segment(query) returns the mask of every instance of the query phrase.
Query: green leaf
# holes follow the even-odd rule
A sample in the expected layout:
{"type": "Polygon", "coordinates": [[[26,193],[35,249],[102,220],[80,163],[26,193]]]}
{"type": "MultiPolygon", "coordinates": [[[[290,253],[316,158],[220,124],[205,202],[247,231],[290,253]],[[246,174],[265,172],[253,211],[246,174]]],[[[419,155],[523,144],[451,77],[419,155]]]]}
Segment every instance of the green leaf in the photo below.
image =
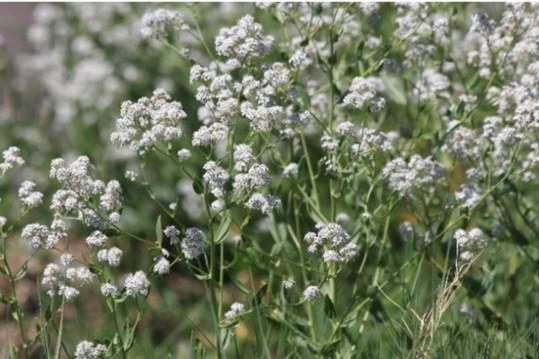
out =
{"type": "Polygon", "coordinates": [[[334,305],[332,301],[328,295],[325,295],[324,300],[324,305],[323,309],[325,314],[330,318],[335,318],[336,316],[336,311],[334,305]]]}
{"type": "Polygon", "coordinates": [[[28,261],[26,261],[21,267],[15,275],[14,280],[17,281],[21,279],[26,275],[28,267],[28,261]]]}
{"type": "Polygon", "coordinates": [[[241,291],[246,294],[250,293],[249,289],[238,280],[235,275],[231,275],[230,278],[233,284],[241,291]]]}
{"type": "Polygon", "coordinates": [[[336,339],[323,345],[321,349],[321,354],[325,357],[332,357],[335,353],[339,344],[342,340],[342,336],[341,338],[336,339]]]}
{"type": "Polygon", "coordinates": [[[226,214],[224,219],[220,224],[216,234],[216,244],[218,244],[222,242],[227,238],[232,221],[230,214],[226,214]]]}
{"type": "Polygon", "coordinates": [[[102,231],[107,237],[112,237],[119,236],[121,233],[117,230],[113,228],[109,228],[102,231]]]}
{"type": "Polygon", "coordinates": [[[266,295],[268,287],[267,284],[264,284],[259,290],[256,294],[252,301],[251,300],[251,305],[252,307],[256,307],[260,305],[263,298],[266,295]]]}
{"type": "Polygon", "coordinates": [[[204,186],[200,178],[199,179],[198,177],[193,180],[193,190],[198,194],[202,194],[204,191],[204,186]]]}
{"type": "Polygon", "coordinates": [[[161,215],[159,215],[156,222],[155,226],[155,230],[156,240],[159,244],[160,246],[162,245],[163,235],[162,223],[161,219],[161,215]]]}

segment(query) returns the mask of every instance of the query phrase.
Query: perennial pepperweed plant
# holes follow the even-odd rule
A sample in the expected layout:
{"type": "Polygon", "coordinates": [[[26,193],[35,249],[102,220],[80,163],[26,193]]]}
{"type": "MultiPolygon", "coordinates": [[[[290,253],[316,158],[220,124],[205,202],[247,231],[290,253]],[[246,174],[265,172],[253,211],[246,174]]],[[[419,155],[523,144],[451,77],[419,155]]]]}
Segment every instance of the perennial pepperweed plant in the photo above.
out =
{"type": "Polygon", "coordinates": [[[362,358],[533,358],[539,353],[538,297],[539,218],[537,206],[539,177],[539,5],[528,3],[499,4],[373,3],[263,3],[255,4],[151,4],[42,4],[35,7],[34,22],[27,33],[33,50],[19,58],[19,77],[8,76],[11,62],[3,48],[2,135],[0,245],[0,311],[6,336],[0,343],[5,358],[362,358]],[[29,111],[27,98],[37,98],[29,111]]]}

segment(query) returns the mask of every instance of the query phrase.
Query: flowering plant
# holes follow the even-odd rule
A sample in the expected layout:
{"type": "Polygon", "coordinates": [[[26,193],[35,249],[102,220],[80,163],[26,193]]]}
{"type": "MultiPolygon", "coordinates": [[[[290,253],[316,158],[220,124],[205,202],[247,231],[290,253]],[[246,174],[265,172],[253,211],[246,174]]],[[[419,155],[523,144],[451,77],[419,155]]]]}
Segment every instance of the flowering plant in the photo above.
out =
{"type": "MultiPolygon", "coordinates": [[[[181,303],[189,308],[169,340],[189,342],[184,352],[165,343],[161,355],[236,357],[320,357],[353,358],[368,356],[462,357],[491,351],[460,338],[468,332],[481,343],[499,334],[520,337],[508,327],[522,325],[532,315],[519,309],[504,311],[512,303],[497,292],[504,270],[526,274],[535,281],[539,221],[534,204],[538,165],[539,7],[535,4],[508,4],[496,19],[468,4],[288,3],[260,3],[213,34],[202,31],[200,7],[153,9],[140,16],[138,39],[154,51],[163,52],[183,69],[177,85],[146,87],[146,94],[126,100],[111,111],[110,97],[125,93],[124,82],[116,81],[104,51],[92,102],[80,103],[54,92],[58,115],[65,105],[71,114],[93,108],[109,121],[116,115],[114,129],[104,129],[94,140],[105,140],[114,163],[100,163],[96,153],[66,154],[50,162],[49,179],[39,182],[24,178],[18,190],[20,216],[0,217],[2,273],[11,288],[0,298],[18,326],[20,345],[10,344],[11,355],[78,358],[141,357],[152,330],[152,318],[158,311],[155,301],[167,302],[168,276],[181,274],[202,287],[195,299],[181,303]],[[66,330],[68,308],[82,310],[77,303],[95,291],[112,324],[96,336],[88,332],[75,339],[66,330]],[[37,257],[49,260],[37,276],[39,314],[31,321],[17,297],[17,286],[37,257]],[[10,244],[18,234],[27,247],[28,259],[16,267],[9,259],[10,244]],[[462,353],[451,347],[462,342],[462,353]],[[113,91],[104,96],[101,86],[113,91]],[[175,86],[190,89],[175,93],[175,86]]],[[[0,174],[8,178],[32,159],[16,146],[3,152],[0,174]]],[[[531,355],[535,344],[526,333],[522,348],[518,340],[491,344],[500,353],[531,355]]],[[[530,306],[537,305],[537,296],[521,294],[517,300],[530,306]]],[[[94,46],[83,38],[74,43],[79,50],[94,46]]],[[[182,299],[183,289],[173,295],[174,307],[182,299]]],[[[61,22],[63,15],[53,11],[51,23],[61,22]]]]}

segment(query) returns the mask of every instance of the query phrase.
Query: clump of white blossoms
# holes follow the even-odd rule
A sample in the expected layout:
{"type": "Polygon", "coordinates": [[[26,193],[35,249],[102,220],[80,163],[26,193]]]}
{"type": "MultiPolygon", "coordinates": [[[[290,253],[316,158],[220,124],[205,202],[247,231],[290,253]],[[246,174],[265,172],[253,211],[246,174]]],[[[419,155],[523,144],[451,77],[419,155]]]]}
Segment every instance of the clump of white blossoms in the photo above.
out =
{"type": "Polygon", "coordinates": [[[103,283],[101,286],[100,290],[102,295],[105,297],[115,297],[118,295],[119,291],[118,287],[113,284],[109,283],[103,283]]]}
{"type": "Polygon", "coordinates": [[[384,90],[384,83],[379,79],[372,77],[362,78],[364,77],[355,77],[353,80],[348,93],[343,100],[344,104],[360,109],[364,108],[365,105],[373,112],[379,112],[385,108],[385,99],[377,95],[384,90]]]}
{"type": "Polygon", "coordinates": [[[105,245],[107,241],[107,236],[100,231],[99,230],[95,230],[86,238],[86,242],[88,246],[93,247],[101,247],[105,245]]]}
{"type": "Polygon", "coordinates": [[[483,194],[480,188],[477,184],[463,184],[455,194],[455,197],[461,207],[466,208],[473,208],[480,203],[483,194]]]}
{"type": "Polygon", "coordinates": [[[181,239],[181,249],[184,256],[188,259],[193,259],[199,256],[204,253],[205,244],[204,237],[204,233],[200,229],[196,228],[187,228],[185,232],[185,236],[181,239]]]}
{"type": "Polygon", "coordinates": [[[128,101],[122,102],[120,117],[116,122],[116,131],[111,134],[111,142],[119,148],[127,147],[142,154],[161,143],[171,141],[180,138],[182,134],[180,126],[181,120],[187,116],[180,102],[172,101],[170,96],[164,89],[156,89],[150,98],[146,97],[142,97],[135,103],[128,101]]]}
{"type": "Polygon", "coordinates": [[[182,30],[189,30],[189,26],[185,22],[184,16],[180,12],[167,9],[158,9],[152,12],[144,14],[142,21],[143,26],[140,31],[143,37],[148,38],[154,38],[158,39],[166,36],[170,33],[178,32],[182,30]]]}
{"type": "Polygon", "coordinates": [[[290,278],[288,279],[283,280],[281,284],[282,288],[287,290],[291,289],[296,285],[296,281],[294,279],[290,278]]]}
{"type": "Polygon", "coordinates": [[[444,75],[433,69],[425,69],[419,78],[419,81],[415,90],[414,91],[415,95],[422,101],[427,101],[430,99],[438,97],[449,97],[448,89],[450,88],[450,82],[448,78],[444,75]]]}
{"type": "Polygon", "coordinates": [[[161,275],[169,273],[171,264],[169,260],[164,255],[154,259],[156,261],[155,262],[152,268],[154,273],[161,275]]]}
{"type": "Polygon", "coordinates": [[[383,169],[383,175],[387,177],[389,181],[389,187],[393,190],[398,192],[403,196],[409,195],[414,191],[427,189],[434,185],[443,177],[444,173],[442,165],[436,161],[430,158],[424,158],[418,155],[413,155],[408,162],[401,158],[397,158],[387,163],[383,169]]]}
{"type": "Polygon", "coordinates": [[[474,228],[468,231],[461,229],[456,230],[454,234],[454,238],[456,242],[459,253],[460,258],[464,261],[468,261],[473,258],[474,254],[476,254],[486,246],[486,238],[484,233],[478,228],[474,228]]]}
{"type": "Polygon", "coordinates": [[[4,175],[8,170],[18,167],[22,166],[25,162],[20,153],[20,148],[12,146],[2,152],[3,161],[0,165],[0,175],[4,175]]]}
{"type": "Polygon", "coordinates": [[[238,317],[246,311],[245,306],[245,305],[241,303],[235,302],[230,307],[230,308],[224,315],[227,322],[231,322],[235,321],[238,317]]]}
{"type": "Polygon", "coordinates": [[[215,42],[215,47],[218,54],[225,57],[236,59],[242,62],[265,55],[269,50],[275,39],[271,36],[265,36],[262,31],[262,26],[254,21],[253,16],[247,15],[240,19],[236,25],[230,28],[222,28],[216,37],[215,42]]]}
{"type": "Polygon", "coordinates": [[[247,200],[245,204],[247,208],[258,211],[266,215],[270,214],[273,209],[281,205],[282,203],[280,199],[275,196],[269,194],[255,193],[247,200]]]}
{"type": "Polygon", "coordinates": [[[34,191],[36,185],[34,182],[26,180],[21,185],[18,191],[18,195],[24,207],[28,209],[39,207],[43,201],[43,194],[37,191],[34,191]]]}
{"type": "Polygon", "coordinates": [[[94,280],[95,276],[88,268],[79,266],[77,267],[72,266],[73,258],[70,254],[65,254],[60,257],[60,264],[52,263],[48,264],[43,273],[41,284],[47,290],[47,294],[52,297],[57,296],[62,296],[68,301],[72,300],[80,294],[79,290],[75,287],[80,287],[89,284],[94,280]]]}
{"type": "Polygon", "coordinates": [[[305,242],[309,245],[308,250],[309,252],[313,253],[321,251],[323,260],[327,263],[346,262],[354,258],[357,254],[359,249],[356,244],[350,242],[351,238],[349,234],[344,230],[340,224],[334,223],[330,223],[326,224],[316,224],[317,232],[308,232],[304,238],[305,242]]]}
{"type": "Polygon", "coordinates": [[[21,237],[33,250],[46,249],[52,249],[59,241],[67,236],[67,223],[61,219],[54,219],[49,228],[45,225],[37,223],[32,223],[25,226],[22,231],[21,237]]]}
{"type": "Polygon", "coordinates": [[[74,354],[76,359],[97,359],[102,358],[106,354],[107,350],[106,346],[102,344],[95,344],[90,341],[85,340],[78,343],[76,347],[75,354],[74,354]]]}
{"type": "Polygon", "coordinates": [[[124,286],[126,295],[132,297],[143,296],[147,296],[149,291],[150,283],[144,271],[136,271],[138,272],[128,274],[124,281],[124,286]]]}
{"type": "Polygon", "coordinates": [[[88,157],[84,156],[80,156],[67,167],[64,160],[60,158],[51,161],[50,177],[55,179],[63,186],[54,194],[50,208],[58,215],[63,215],[72,214],[83,219],[86,224],[99,228],[103,228],[111,224],[115,225],[120,219],[119,211],[122,206],[122,201],[121,188],[118,181],[112,180],[105,184],[103,181],[93,179],[90,174],[93,167],[88,157]]]}
{"type": "Polygon", "coordinates": [[[108,249],[102,249],[97,252],[97,258],[98,262],[105,263],[113,267],[118,267],[120,264],[123,253],[124,252],[120,249],[116,247],[112,247],[108,249]]]}
{"type": "Polygon", "coordinates": [[[312,286],[308,286],[303,292],[303,296],[302,294],[304,300],[309,302],[320,298],[321,296],[320,288],[318,286],[310,285],[312,286]]]}

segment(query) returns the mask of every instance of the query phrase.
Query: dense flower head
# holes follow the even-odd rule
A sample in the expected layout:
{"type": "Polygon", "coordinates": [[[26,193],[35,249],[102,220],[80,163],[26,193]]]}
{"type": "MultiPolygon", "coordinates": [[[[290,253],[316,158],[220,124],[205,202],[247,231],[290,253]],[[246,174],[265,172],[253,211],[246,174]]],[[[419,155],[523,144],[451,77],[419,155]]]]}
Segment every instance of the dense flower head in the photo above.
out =
{"type": "Polygon", "coordinates": [[[352,106],[358,109],[361,109],[365,106],[370,107],[373,112],[378,112],[385,107],[385,100],[377,95],[379,92],[383,91],[384,87],[383,82],[376,78],[370,77],[366,78],[360,77],[355,77],[350,86],[349,93],[344,97],[343,102],[346,105],[352,106]]]}
{"type": "Polygon", "coordinates": [[[486,238],[484,233],[478,228],[474,228],[467,231],[462,229],[455,230],[454,237],[456,241],[457,246],[460,253],[460,258],[465,261],[470,260],[473,256],[475,254],[486,246],[486,238]]]}
{"type": "Polygon", "coordinates": [[[318,224],[316,227],[318,232],[308,232],[304,237],[304,241],[309,245],[308,250],[310,253],[321,252],[323,261],[327,263],[336,262],[345,262],[354,258],[357,254],[359,249],[356,244],[352,243],[350,236],[339,223],[329,223],[327,224],[318,224]]]}
{"type": "Polygon", "coordinates": [[[124,280],[124,284],[126,295],[132,297],[143,296],[147,296],[149,291],[150,283],[144,271],[136,271],[138,272],[128,274],[124,280]]]}
{"type": "Polygon", "coordinates": [[[26,180],[21,185],[18,191],[18,195],[24,207],[29,209],[38,207],[42,204],[43,200],[43,194],[40,192],[34,190],[36,186],[34,182],[26,180]]]}
{"type": "Polygon", "coordinates": [[[101,344],[94,344],[93,342],[84,340],[78,343],[76,347],[75,354],[75,359],[97,359],[102,358],[105,354],[107,350],[105,345],[101,344]]]}
{"type": "Polygon", "coordinates": [[[245,204],[247,208],[261,212],[262,214],[269,215],[274,208],[281,205],[281,200],[273,195],[258,193],[259,192],[252,194],[245,204]]]}
{"type": "Polygon", "coordinates": [[[321,296],[320,288],[317,286],[311,285],[306,288],[303,292],[303,299],[306,301],[313,301],[320,298],[321,296]]]}
{"type": "Polygon", "coordinates": [[[80,293],[77,288],[87,285],[93,282],[95,278],[95,274],[86,267],[77,266],[79,267],[72,266],[73,262],[73,257],[68,254],[64,254],[60,259],[59,263],[49,263],[44,270],[41,281],[41,285],[47,290],[47,294],[51,297],[58,296],[62,296],[68,301],[75,299],[80,293]]]}
{"type": "Polygon", "coordinates": [[[254,21],[253,16],[247,15],[239,20],[236,26],[221,29],[215,40],[215,47],[218,54],[230,58],[236,58],[241,61],[247,60],[265,55],[269,51],[274,39],[272,36],[265,36],[262,31],[262,26],[254,21]]]}
{"type": "Polygon", "coordinates": [[[204,253],[205,243],[204,238],[204,234],[201,230],[197,228],[192,227],[186,229],[185,234],[181,241],[181,247],[183,255],[188,259],[193,259],[199,256],[204,253]]]}
{"type": "Polygon", "coordinates": [[[67,166],[62,158],[55,159],[51,162],[50,177],[57,180],[63,187],[54,193],[50,208],[56,213],[60,215],[68,214],[72,213],[83,218],[86,223],[99,228],[104,227],[109,223],[116,224],[119,219],[119,211],[122,206],[122,194],[119,182],[115,180],[110,181],[106,184],[101,180],[92,178],[91,173],[93,167],[88,157],[81,156],[67,166]],[[90,203],[95,201],[99,204],[93,207],[90,203]]]}
{"type": "Polygon", "coordinates": [[[181,30],[188,30],[189,26],[185,22],[183,15],[177,11],[166,9],[158,9],[143,15],[141,33],[144,38],[158,38],[165,37],[170,32],[178,32],[181,30]]]}
{"type": "Polygon", "coordinates": [[[234,320],[246,311],[245,306],[245,305],[241,303],[236,302],[231,305],[229,310],[224,314],[226,320],[230,322],[234,320]]]}
{"type": "Polygon", "coordinates": [[[108,249],[102,249],[97,252],[97,258],[98,262],[106,263],[107,264],[113,267],[116,267],[120,265],[121,259],[123,254],[122,250],[116,247],[112,247],[108,249]]]}
{"type": "Polygon", "coordinates": [[[25,163],[24,159],[21,156],[19,147],[12,146],[2,152],[3,161],[0,165],[0,175],[4,174],[10,169],[14,168],[19,167],[25,163]]]}
{"type": "Polygon", "coordinates": [[[444,176],[443,168],[441,164],[430,158],[424,158],[418,155],[413,155],[408,162],[401,158],[397,158],[387,163],[383,170],[383,174],[388,177],[390,188],[404,196],[411,194],[412,191],[425,189],[434,184],[444,176]]]}
{"type": "Polygon", "coordinates": [[[182,131],[180,127],[180,121],[187,116],[180,102],[172,101],[170,96],[164,89],[156,89],[150,98],[146,97],[142,97],[135,103],[126,100],[122,105],[120,116],[116,122],[116,131],[111,134],[111,140],[114,145],[118,147],[127,147],[142,154],[161,143],[171,141],[177,139],[182,136],[182,131]]]}

